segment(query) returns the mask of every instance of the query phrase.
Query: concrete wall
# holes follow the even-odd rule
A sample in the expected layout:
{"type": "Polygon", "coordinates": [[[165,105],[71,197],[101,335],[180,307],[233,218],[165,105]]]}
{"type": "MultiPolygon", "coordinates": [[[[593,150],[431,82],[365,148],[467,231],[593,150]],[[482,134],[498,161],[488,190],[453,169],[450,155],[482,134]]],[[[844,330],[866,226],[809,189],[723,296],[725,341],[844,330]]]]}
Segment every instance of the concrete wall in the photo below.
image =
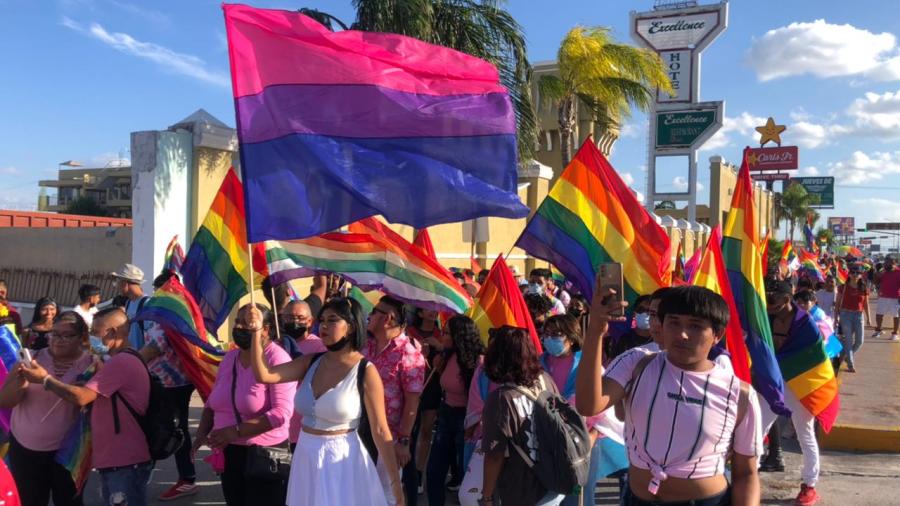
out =
{"type": "Polygon", "coordinates": [[[123,227],[114,228],[64,228],[46,229],[24,228],[0,228],[0,244],[4,245],[0,250],[0,265],[4,268],[37,269],[80,272],[93,271],[112,272],[131,259],[132,229],[123,227]]]}

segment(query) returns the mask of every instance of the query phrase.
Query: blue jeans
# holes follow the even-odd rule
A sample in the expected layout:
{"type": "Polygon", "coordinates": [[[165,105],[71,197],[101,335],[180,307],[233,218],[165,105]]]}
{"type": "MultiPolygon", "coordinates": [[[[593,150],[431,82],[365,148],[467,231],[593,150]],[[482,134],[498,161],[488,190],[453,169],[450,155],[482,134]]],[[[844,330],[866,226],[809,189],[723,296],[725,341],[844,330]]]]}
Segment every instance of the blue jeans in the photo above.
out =
{"type": "Polygon", "coordinates": [[[140,464],[98,470],[102,481],[102,494],[104,501],[107,505],[112,504],[113,496],[123,495],[125,503],[129,506],[147,506],[147,486],[154,466],[152,461],[140,464]]]}
{"type": "Polygon", "coordinates": [[[463,469],[464,445],[464,429],[465,407],[454,408],[442,403],[439,409],[432,445],[426,469],[426,483],[429,506],[443,506],[445,502],[445,480],[451,465],[451,458],[456,460],[458,468],[463,469]]]}
{"type": "Polygon", "coordinates": [[[862,312],[841,310],[840,315],[840,326],[842,330],[841,340],[843,347],[842,356],[846,360],[848,367],[853,368],[854,364],[853,357],[854,353],[858,352],[864,341],[864,321],[862,312]]]}

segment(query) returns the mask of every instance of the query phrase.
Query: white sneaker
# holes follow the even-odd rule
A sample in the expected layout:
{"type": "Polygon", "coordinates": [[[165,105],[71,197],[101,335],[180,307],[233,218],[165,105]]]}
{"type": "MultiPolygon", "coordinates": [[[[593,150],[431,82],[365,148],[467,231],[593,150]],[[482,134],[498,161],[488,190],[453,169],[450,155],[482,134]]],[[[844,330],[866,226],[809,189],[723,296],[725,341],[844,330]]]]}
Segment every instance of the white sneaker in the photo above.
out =
{"type": "Polygon", "coordinates": [[[883,335],[883,331],[878,330],[880,331],[875,331],[872,336],[872,338],[877,338],[882,336],[883,335]]]}
{"type": "Polygon", "coordinates": [[[890,341],[895,342],[900,341],[900,336],[897,335],[899,334],[892,334],[890,340],[890,341]]]}

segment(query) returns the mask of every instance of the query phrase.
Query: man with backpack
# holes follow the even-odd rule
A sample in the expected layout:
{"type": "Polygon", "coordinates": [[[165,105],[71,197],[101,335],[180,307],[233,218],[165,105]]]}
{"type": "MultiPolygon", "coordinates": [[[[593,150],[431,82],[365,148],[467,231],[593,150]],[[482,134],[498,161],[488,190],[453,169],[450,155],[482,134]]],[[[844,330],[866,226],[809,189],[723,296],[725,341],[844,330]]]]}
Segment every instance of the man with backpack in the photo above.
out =
{"type": "Polygon", "coordinates": [[[91,424],[93,436],[92,467],[97,469],[101,478],[104,503],[112,504],[112,499],[134,506],[143,506],[147,503],[146,488],[154,465],[143,425],[151,402],[151,379],[140,356],[129,346],[129,320],[122,308],[112,307],[100,311],[94,317],[91,333],[99,337],[108,348],[111,357],[97,373],[82,386],[64,383],[54,378],[34,361],[30,367],[23,364],[23,373],[30,382],[43,384],[44,388],[56,394],[65,400],[79,406],[91,405],[91,424]]]}
{"type": "Polygon", "coordinates": [[[628,304],[616,301],[613,291],[597,285],[590,312],[591,318],[576,379],[576,405],[583,415],[592,416],[624,401],[626,445],[630,462],[628,487],[625,491],[622,504],[632,506],[674,503],[698,506],[739,505],[759,505],[760,493],[757,459],[762,452],[761,414],[756,392],[729,370],[708,358],[711,348],[724,336],[730,312],[723,298],[706,288],[692,286],[674,287],[665,294],[656,312],[662,325],[664,352],[646,354],[644,350],[630,350],[611,362],[602,376],[602,342],[613,314],[628,304]],[[725,478],[725,467],[731,459],[731,483],[725,478]]]}

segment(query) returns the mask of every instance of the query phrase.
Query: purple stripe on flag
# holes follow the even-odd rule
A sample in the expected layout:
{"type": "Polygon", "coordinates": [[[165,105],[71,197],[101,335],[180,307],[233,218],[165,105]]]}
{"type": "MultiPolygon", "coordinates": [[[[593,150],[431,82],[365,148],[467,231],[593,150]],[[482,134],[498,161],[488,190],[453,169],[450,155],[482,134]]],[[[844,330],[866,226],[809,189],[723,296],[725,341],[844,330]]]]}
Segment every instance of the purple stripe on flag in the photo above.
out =
{"type": "Polygon", "coordinates": [[[508,95],[502,93],[450,95],[438,96],[403,92],[378,86],[360,85],[336,85],[297,84],[270,86],[257,95],[241,97],[235,101],[242,143],[254,143],[278,138],[295,133],[357,138],[422,137],[449,137],[512,134],[516,132],[514,113],[508,95]]]}

